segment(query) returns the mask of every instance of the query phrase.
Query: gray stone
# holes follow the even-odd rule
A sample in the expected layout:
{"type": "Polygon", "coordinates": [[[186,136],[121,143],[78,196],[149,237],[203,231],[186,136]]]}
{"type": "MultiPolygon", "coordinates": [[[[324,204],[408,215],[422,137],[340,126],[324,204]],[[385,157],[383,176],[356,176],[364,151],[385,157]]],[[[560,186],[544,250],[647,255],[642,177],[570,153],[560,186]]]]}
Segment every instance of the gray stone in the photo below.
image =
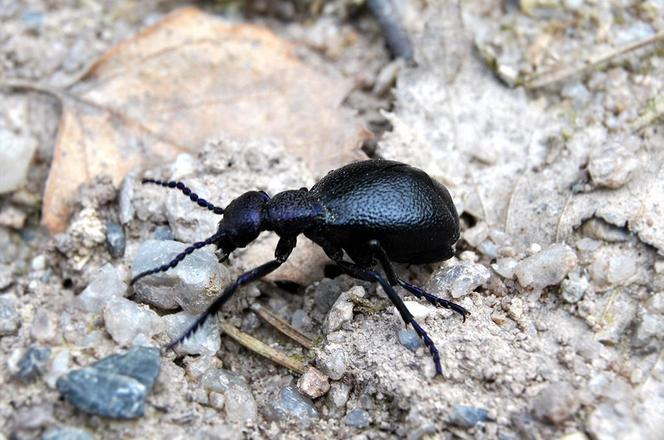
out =
{"type": "Polygon", "coordinates": [[[87,312],[94,313],[101,311],[105,306],[108,301],[114,298],[119,298],[124,296],[127,290],[127,284],[121,279],[120,275],[115,267],[108,262],[97,272],[92,280],[76,299],[76,305],[87,312]]]}
{"type": "Polygon", "coordinates": [[[619,188],[629,181],[632,177],[639,164],[637,156],[631,151],[616,140],[607,145],[601,149],[592,150],[587,167],[591,178],[594,184],[601,187],[605,187],[613,189],[619,188]]]}
{"type": "MultiPolygon", "coordinates": [[[[203,326],[187,339],[175,347],[176,352],[181,354],[204,355],[210,355],[214,354],[219,350],[221,343],[220,331],[218,327],[216,317],[212,317],[207,319],[203,326]]],[[[183,311],[179,313],[165,316],[163,318],[166,328],[166,332],[170,339],[174,340],[182,335],[198,317],[183,311]]]]}
{"type": "Polygon", "coordinates": [[[325,350],[319,353],[317,360],[317,362],[322,371],[334,380],[338,380],[342,378],[346,371],[347,367],[346,353],[343,349],[339,348],[337,349],[325,350]]]}
{"type": "Polygon", "coordinates": [[[281,389],[275,399],[270,402],[267,415],[271,419],[276,421],[287,420],[293,420],[304,426],[309,426],[313,419],[319,418],[319,414],[312,401],[307,397],[299,393],[295,387],[288,386],[281,389]]]}
{"type": "Polygon", "coordinates": [[[360,428],[360,429],[368,427],[370,423],[370,418],[368,412],[365,410],[360,408],[356,408],[350,411],[349,411],[345,418],[345,425],[355,428],[360,428]]]}
{"type": "Polygon", "coordinates": [[[20,317],[15,307],[16,301],[16,297],[12,294],[6,294],[4,295],[0,295],[0,336],[12,335],[16,333],[21,324],[20,317]]]}
{"type": "Polygon", "coordinates": [[[103,312],[104,321],[107,330],[115,342],[121,345],[134,345],[147,344],[152,336],[164,330],[162,318],[150,309],[144,306],[142,307],[135,303],[125,298],[112,298],[106,305],[103,312]]]}
{"type": "Polygon", "coordinates": [[[123,181],[118,194],[118,214],[119,220],[122,225],[125,225],[133,219],[135,212],[133,204],[135,177],[134,173],[129,173],[123,180],[123,181]]]}
{"type": "Polygon", "coordinates": [[[576,391],[573,386],[568,383],[562,382],[560,383],[552,383],[538,393],[534,399],[532,405],[533,414],[538,419],[547,423],[558,425],[565,421],[575,413],[581,405],[576,391]]]}
{"type": "Polygon", "coordinates": [[[605,292],[597,304],[595,315],[596,321],[599,325],[599,330],[597,333],[597,340],[605,344],[614,345],[619,343],[623,336],[627,335],[627,330],[636,317],[637,307],[637,302],[626,292],[620,288],[605,292]]]}
{"type": "Polygon", "coordinates": [[[354,304],[351,300],[352,297],[365,297],[365,292],[363,286],[354,286],[349,290],[341,294],[332,306],[328,313],[324,323],[324,332],[328,334],[338,330],[346,323],[351,321],[353,317],[354,304]]]}
{"type": "Polygon", "coordinates": [[[345,412],[346,404],[348,400],[351,389],[351,385],[340,382],[336,382],[331,385],[330,390],[327,395],[327,402],[331,417],[341,417],[345,412]]]}
{"type": "Polygon", "coordinates": [[[313,367],[309,367],[299,379],[297,383],[298,390],[303,394],[313,399],[320,397],[327,393],[330,389],[329,378],[313,367]]]}
{"type": "Polygon", "coordinates": [[[43,435],[42,440],[94,440],[93,436],[85,430],[73,427],[65,426],[61,426],[54,429],[49,430],[43,435]]]}
{"type": "Polygon", "coordinates": [[[555,244],[519,262],[515,269],[515,274],[520,284],[525,287],[540,289],[560,283],[569,272],[576,267],[577,261],[576,253],[566,244],[555,244]]]}
{"type": "Polygon", "coordinates": [[[489,270],[483,265],[467,261],[464,262],[450,263],[445,264],[433,274],[429,282],[431,289],[436,292],[449,292],[451,296],[458,299],[469,294],[489,280],[490,276],[489,270]]]}
{"type": "Polygon", "coordinates": [[[450,424],[463,428],[468,429],[473,427],[479,423],[484,422],[488,419],[488,413],[487,409],[461,405],[455,405],[452,410],[449,420],[450,424]]]}
{"type": "Polygon", "coordinates": [[[55,341],[59,337],[58,326],[58,319],[55,314],[45,309],[38,309],[34,316],[31,324],[30,335],[36,341],[44,343],[50,343],[55,341]]]}
{"type": "MultiPolygon", "coordinates": [[[[222,288],[230,282],[230,275],[228,269],[219,263],[216,256],[211,250],[203,248],[194,252],[179,263],[175,268],[145,277],[137,281],[134,286],[137,300],[156,306],[161,309],[168,310],[174,309],[180,306],[187,312],[197,315],[205,311],[208,307],[220,293],[222,288]]],[[[145,242],[139,247],[132,266],[132,277],[166,263],[187,248],[185,244],[173,241],[162,241],[150,240],[145,242]]]]}
{"type": "Polygon", "coordinates": [[[110,255],[115,258],[119,258],[123,256],[125,251],[126,243],[126,239],[124,231],[122,227],[116,223],[108,222],[106,225],[106,242],[110,255]]]}
{"type": "Polygon", "coordinates": [[[2,194],[16,190],[22,187],[25,182],[30,162],[37,146],[37,142],[33,137],[20,134],[4,128],[0,126],[0,145],[4,146],[0,150],[0,194],[2,194]]]}
{"type": "Polygon", "coordinates": [[[139,417],[144,414],[144,402],[154,383],[159,373],[160,364],[159,349],[152,347],[136,347],[123,354],[118,354],[110,356],[91,365],[71,372],[57,381],[57,389],[67,401],[80,410],[92,414],[115,419],[129,419],[139,417]]]}
{"type": "Polygon", "coordinates": [[[563,300],[571,304],[574,304],[581,300],[590,287],[590,280],[578,270],[576,270],[569,273],[566,279],[561,283],[561,293],[563,300]]]}
{"type": "Polygon", "coordinates": [[[307,332],[312,330],[313,326],[312,320],[309,316],[306,311],[302,309],[299,309],[294,311],[291,317],[291,325],[295,328],[301,331],[307,332]]]}
{"type": "Polygon", "coordinates": [[[13,284],[14,280],[13,275],[13,270],[12,265],[0,264],[0,290],[4,289],[8,287],[13,284]]]}
{"type": "Polygon", "coordinates": [[[463,238],[470,246],[474,247],[478,247],[489,235],[489,228],[486,222],[479,222],[474,226],[466,230],[463,234],[463,238]]]}
{"type": "Polygon", "coordinates": [[[421,342],[419,337],[414,330],[404,329],[400,329],[398,333],[399,342],[404,346],[410,350],[414,352],[421,346],[421,342]]]}
{"type": "Polygon", "coordinates": [[[505,257],[503,258],[498,258],[495,263],[491,264],[492,269],[497,273],[504,278],[509,279],[513,279],[515,269],[519,262],[515,259],[510,257],[505,257]]]}
{"type": "Polygon", "coordinates": [[[35,380],[45,372],[47,368],[51,350],[47,347],[33,346],[29,347],[23,355],[18,364],[19,371],[15,374],[17,379],[23,382],[31,382],[35,380]]]}
{"type": "Polygon", "coordinates": [[[224,395],[226,415],[229,421],[240,422],[244,422],[248,420],[255,420],[257,417],[257,405],[252,392],[243,377],[236,373],[226,370],[213,368],[204,373],[201,379],[202,386],[209,391],[220,393],[224,395]]]}
{"type": "Polygon", "coordinates": [[[168,241],[173,241],[175,238],[173,233],[171,229],[167,226],[157,226],[154,230],[151,237],[155,240],[168,241]]]}

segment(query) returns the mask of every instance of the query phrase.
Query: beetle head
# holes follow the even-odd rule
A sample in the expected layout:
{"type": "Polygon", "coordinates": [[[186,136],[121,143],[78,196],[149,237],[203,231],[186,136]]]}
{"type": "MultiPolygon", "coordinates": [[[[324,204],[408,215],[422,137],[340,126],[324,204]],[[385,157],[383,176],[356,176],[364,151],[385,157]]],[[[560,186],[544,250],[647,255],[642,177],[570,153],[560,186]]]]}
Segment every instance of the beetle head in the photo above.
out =
{"type": "Polygon", "coordinates": [[[236,198],[225,209],[223,217],[218,226],[218,232],[221,236],[218,246],[227,254],[235,249],[244,247],[257,238],[260,233],[265,230],[265,207],[270,198],[265,192],[259,191],[249,191],[236,198]]]}

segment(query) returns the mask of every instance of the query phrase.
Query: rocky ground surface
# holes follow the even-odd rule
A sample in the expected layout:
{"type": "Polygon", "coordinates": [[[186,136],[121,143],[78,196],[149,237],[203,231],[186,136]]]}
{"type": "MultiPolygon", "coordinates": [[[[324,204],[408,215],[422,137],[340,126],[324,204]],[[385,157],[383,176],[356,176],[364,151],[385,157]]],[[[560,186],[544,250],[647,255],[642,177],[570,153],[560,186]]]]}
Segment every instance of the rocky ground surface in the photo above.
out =
{"type": "MultiPolygon", "coordinates": [[[[132,276],[177,254],[188,244],[212,235],[220,217],[197,207],[178,191],[140,183],[141,176],[181,180],[212,202],[222,206],[246,190],[280,191],[314,184],[314,174],[281,143],[270,140],[209,139],[199,153],[181,154],[174,162],[131,173],[116,187],[108,177],[98,175],[80,190],[67,231],[50,236],[39,224],[42,193],[52,157],[59,112],[57,100],[47,94],[1,89],[0,152],[9,166],[0,177],[0,382],[0,438],[24,439],[153,438],[340,438],[659,439],[664,431],[664,210],[664,154],[660,115],[664,106],[662,41],[664,5],[657,1],[576,2],[472,2],[395,2],[412,39],[417,65],[390,61],[380,29],[361,2],[219,2],[202,6],[229,19],[261,23],[303,46],[302,58],[313,57],[352,78],[357,85],[344,104],[379,138],[362,146],[367,155],[404,161],[422,168],[449,187],[463,221],[455,258],[439,264],[419,266],[398,265],[399,274],[436,295],[454,300],[471,312],[465,323],[449,310],[434,307],[403,292],[406,304],[440,349],[443,374],[437,377],[428,350],[402,321],[379,287],[338,274],[303,237],[289,265],[269,279],[241,289],[220,315],[174,351],[156,351],[178,335],[234,277],[270,257],[275,240],[267,234],[223,263],[211,247],[198,250],[175,269],[128,286],[132,276]],[[251,335],[299,365],[313,366],[302,375],[259,356],[233,339],[228,326],[251,335]],[[281,334],[258,315],[268,309],[313,341],[312,350],[281,334]]],[[[11,77],[56,87],[71,82],[106,49],[185,2],[34,2],[0,2],[0,82],[11,77]]]]}

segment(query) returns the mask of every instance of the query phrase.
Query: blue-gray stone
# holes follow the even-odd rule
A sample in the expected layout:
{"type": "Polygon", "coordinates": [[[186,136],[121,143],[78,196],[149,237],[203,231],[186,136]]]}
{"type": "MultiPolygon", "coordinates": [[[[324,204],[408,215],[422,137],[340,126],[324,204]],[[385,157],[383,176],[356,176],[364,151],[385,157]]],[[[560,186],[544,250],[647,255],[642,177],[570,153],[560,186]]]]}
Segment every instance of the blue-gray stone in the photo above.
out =
{"type": "Polygon", "coordinates": [[[452,411],[449,422],[452,424],[462,428],[471,428],[479,423],[488,420],[488,412],[486,409],[460,405],[456,405],[452,411]]]}
{"type": "Polygon", "coordinates": [[[123,354],[114,354],[94,363],[91,366],[101,371],[128,376],[137,380],[143,384],[149,392],[152,388],[158,376],[160,369],[160,355],[158,347],[133,347],[123,354]]]}
{"type": "Polygon", "coordinates": [[[345,420],[345,425],[356,428],[365,428],[369,426],[370,422],[370,418],[368,413],[366,410],[359,408],[355,408],[347,413],[345,420]]]}
{"type": "Polygon", "coordinates": [[[115,419],[129,419],[139,417],[144,414],[144,402],[153,385],[159,373],[159,349],[152,347],[135,347],[123,354],[118,354],[110,356],[82,369],[73,371],[58,380],[56,386],[60,393],[73,405],[80,410],[92,414],[115,419]]]}
{"type": "Polygon", "coordinates": [[[175,239],[174,235],[171,229],[167,226],[157,226],[154,230],[151,237],[155,240],[166,241],[170,241],[175,239]]]}
{"type": "Polygon", "coordinates": [[[420,347],[421,343],[420,339],[416,332],[412,330],[406,329],[401,329],[398,334],[399,342],[404,346],[410,350],[414,352],[420,347]]]}
{"type": "Polygon", "coordinates": [[[33,345],[28,348],[18,363],[18,371],[16,374],[16,378],[23,382],[31,382],[35,380],[45,372],[48,365],[51,349],[46,347],[39,347],[33,345]]]}
{"type": "Polygon", "coordinates": [[[117,258],[121,257],[124,255],[126,244],[126,239],[124,231],[122,226],[112,222],[106,223],[106,243],[110,253],[112,257],[117,258]]]}
{"type": "Polygon", "coordinates": [[[278,397],[270,403],[269,412],[270,419],[276,420],[293,419],[306,426],[314,419],[319,417],[318,411],[313,404],[312,400],[298,392],[294,386],[286,386],[279,391],[278,397]]]}
{"type": "Polygon", "coordinates": [[[84,430],[77,428],[66,426],[62,426],[50,430],[42,436],[42,440],[94,440],[94,438],[91,434],[84,430]]]}

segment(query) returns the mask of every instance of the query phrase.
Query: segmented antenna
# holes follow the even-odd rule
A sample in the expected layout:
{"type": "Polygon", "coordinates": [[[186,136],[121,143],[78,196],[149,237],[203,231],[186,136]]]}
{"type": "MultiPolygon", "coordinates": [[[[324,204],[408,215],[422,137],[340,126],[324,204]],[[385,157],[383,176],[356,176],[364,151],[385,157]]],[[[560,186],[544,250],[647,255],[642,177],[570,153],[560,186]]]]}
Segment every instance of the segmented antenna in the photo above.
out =
{"type": "Polygon", "coordinates": [[[193,243],[192,245],[177,255],[169,262],[160,266],[143,272],[131,279],[130,286],[140,279],[146,276],[161,272],[164,272],[177,266],[186,256],[203,247],[214,243],[219,240],[223,235],[219,233],[217,233],[202,241],[193,243]]]}
{"type": "Polygon", "coordinates": [[[223,215],[224,209],[216,206],[206,200],[201,198],[188,187],[181,182],[171,181],[165,181],[154,179],[146,178],[142,180],[142,184],[150,183],[159,185],[164,187],[171,188],[175,188],[179,190],[184,194],[189,197],[191,201],[196,202],[200,206],[209,210],[218,215],[223,215]]]}

